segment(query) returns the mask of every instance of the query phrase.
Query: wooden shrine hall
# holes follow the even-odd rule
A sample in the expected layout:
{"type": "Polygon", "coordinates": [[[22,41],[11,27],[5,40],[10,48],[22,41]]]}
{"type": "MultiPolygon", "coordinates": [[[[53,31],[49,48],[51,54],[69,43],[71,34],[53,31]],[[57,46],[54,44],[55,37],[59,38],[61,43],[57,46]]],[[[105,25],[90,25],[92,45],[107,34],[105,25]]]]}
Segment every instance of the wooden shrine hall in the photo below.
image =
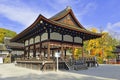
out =
{"type": "MultiPolygon", "coordinates": [[[[62,61],[64,61],[71,58],[74,59],[75,55],[74,52],[75,48],[81,48],[82,50],[82,57],[84,57],[83,48],[83,42],[87,40],[98,38],[102,36],[100,33],[94,33],[85,29],[79,22],[75,16],[71,8],[69,6],[63,10],[54,16],[50,18],[49,19],[40,14],[33,24],[31,25],[27,28],[12,39],[11,41],[20,43],[24,43],[24,54],[23,59],[21,59],[17,61],[18,65],[20,65],[24,66],[29,67],[32,63],[32,69],[36,65],[42,66],[37,69],[43,69],[43,67],[42,65],[44,60],[46,64],[46,66],[52,67],[49,64],[50,61],[53,66],[56,58],[54,56],[56,52],[59,52],[60,54],[60,58],[58,58],[62,61]],[[67,51],[69,49],[73,50],[68,54],[67,51]],[[33,64],[34,63],[40,63],[38,64],[33,64]],[[25,65],[23,64],[24,62],[25,64],[25,65]],[[26,65],[27,62],[27,66],[26,65]]],[[[64,66],[64,65],[61,64],[61,66],[64,66]]],[[[63,67],[59,67],[61,68],[63,67]]],[[[46,68],[47,70],[47,67],[46,68]]]]}

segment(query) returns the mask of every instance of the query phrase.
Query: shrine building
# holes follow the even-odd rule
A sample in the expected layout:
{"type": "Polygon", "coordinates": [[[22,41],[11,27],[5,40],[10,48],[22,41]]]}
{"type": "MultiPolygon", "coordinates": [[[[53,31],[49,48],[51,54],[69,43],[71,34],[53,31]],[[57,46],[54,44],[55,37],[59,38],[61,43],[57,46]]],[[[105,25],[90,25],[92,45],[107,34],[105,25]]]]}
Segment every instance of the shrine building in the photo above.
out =
{"type": "MultiPolygon", "coordinates": [[[[55,57],[56,56],[54,56],[56,52],[60,53],[60,58],[58,58],[62,61],[66,61],[65,60],[70,58],[70,56],[73,60],[75,56],[74,52],[75,48],[80,48],[82,51],[82,57],[84,57],[83,46],[84,41],[92,39],[100,38],[103,35],[99,33],[96,33],[89,31],[82,26],[75,16],[71,8],[69,6],[63,10],[50,18],[47,18],[40,14],[36,20],[31,25],[16,36],[12,39],[10,40],[13,42],[24,43],[24,54],[23,59],[19,60],[18,63],[20,65],[25,66],[24,64],[28,64],[29,66],[26,67],[29,67],[31,65],[29,64],[33,64],[33,68],[36,65],[41,66],[43,62],[42,62],[43,60],[49,63],[51,61],[53,61],[54,63],[55,57]],[[72,50],[69,54],[67,54],[67,50],[69,49],[72,50]],[[30,61],[36,61],[41,64],[34,64],[35,63],[30,61]]],[[[48,65],[49,67],[52,65],[45,64],[48,65]]],[[[40,66],[39,69],[41,69],[40,66]]]]}

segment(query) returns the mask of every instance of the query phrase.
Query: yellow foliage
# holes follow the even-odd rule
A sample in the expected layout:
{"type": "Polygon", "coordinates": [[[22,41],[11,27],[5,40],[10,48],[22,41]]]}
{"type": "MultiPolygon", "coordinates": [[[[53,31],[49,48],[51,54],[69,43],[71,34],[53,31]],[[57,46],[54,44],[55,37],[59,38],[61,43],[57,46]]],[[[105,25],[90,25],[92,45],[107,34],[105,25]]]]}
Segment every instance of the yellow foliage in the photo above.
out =
{"type": "Polygon", "coordinates": [[[97,32],[98,32],[96,28],[91,28],[91,31],[96,33],[97,32]]]}
{"type": "MultiPolygon", "coordinates": [[[[111,37],[108,33],[104,32],[105,33],[101,33],[103,34],[101,38],[93,39],[89,40],[84,43],[84,50],[85,48],[84,52],[84,56],[86,57],[90,57],[97,56],[97,57],[99,61],[99,63],[102,63],[104,61],[102,60],[109,57],[114,58],[114,54],[112,52],[115,46],[116,44],[117,46],[117,41],[111,37]]],[[[81,57],[82,53],[82,48],[76,48],[74,52],[75,56],[75,59],[78,59],[78,57],[81,57]]],[[[92,29],[91,31],[96,32],[97,32],[97,29],[93,28],[92,29]]]]}
{"type": "MultiPolygon", "coordinates": [[[[112,38],[108,33],[104,32],[103,34],[102,32],[103,36],[101,38],[93,39],[85,42],[85,50],[86,48],[87,52],[90,52],[90,55],[97,56],[102,59],[104,58],[108,58],[106,57],[109,56],[110,53],[112,53],[114,47],[113,47],[115,43],[115,40],[113,39],[112,38]]],[[[93,32],[97,32],[97,29],[93,28],[90,30],[93,32]]]]}

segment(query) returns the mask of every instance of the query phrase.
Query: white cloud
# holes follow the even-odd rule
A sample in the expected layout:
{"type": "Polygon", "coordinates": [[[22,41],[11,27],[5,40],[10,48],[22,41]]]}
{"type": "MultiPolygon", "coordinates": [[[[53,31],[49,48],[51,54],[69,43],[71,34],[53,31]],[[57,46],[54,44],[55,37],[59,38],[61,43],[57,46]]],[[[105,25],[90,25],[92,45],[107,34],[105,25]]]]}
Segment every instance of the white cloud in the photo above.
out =
{"type": "Polygon", "coordinates": [[[90,12],[96,9],[96,4],[94,3],[89,3],[84,6],[82,8],[79,12],[81,12],[77,15],[82,16],[89,13],[90,12]]]}
{"type": "Polygon", "coordinates": [[[55,11],[61,10],[65,8],[65,6],[71,6],[72,4],[71,5],[71,0],[46,0],[46,4],[52,8],[52,9],[57,10],[55,11]]]}
{"type": "Polygon", "coordinates": [[[17,22],[25,26],[24,28],[27,27],[33,23],[40,13],[46,14],[46,16],[48,16],[50,15],[45,12],[43,12],[39,10],[37,11],[38,10],[33,10],[35,9],[31,6],[28,6],[20,1],[21,0],[17,0],[11,1],[12,2],[8,3],[9,0],[4,0],[6,1],[2,0],[1,2],[0,0],[0,14],[5,17],[9,19],[10,20],[17,22]]]}
{"type": "Polygon", "coordinates": [[[119,39],[120,39],[120,22],[112,23],[109,22],[107,25],[106,31],[108,31],[114,38],[119,39]]]}
{"type": "Polygon", "coordinates": [[[120,33],[120,22],[113,23],[113,24],[109,22],[107,25],[107,29],[108,31],[112,31],[120,33]]]}
{"type": "Polygon", "coordinates": [[[20,0],[16,0],[12,1],[12,0],[11,1],[7,0],[0,0],[0,17],[1,15],[9,19],[10,20],[14,21],[22,25],[23,25],[23,27],[21,26],[22,29],[24,29],[33,23],[40,13],[44,14],[47,17],[49,17],[57,13],[55,12],[58,11],[59,11],[63,9],[67,6],[69,5],[76,10],[75,13],[76,13],[76,17],[78,17],[80,21],[82,18],[82,17],[88,13],[96,8],[96,4],[94,3],[88,3],[86,4],[81,2],[81,0],[77,0],[73,1],[69,0],[58,0],[60,1],[54,0],[46,0],[45,4],[46,3],[47,4],[43,7],[45,7],[47,8],[48,6],[52,8],[51,11],[52,9],[54,13],[51,13],[51,12],[47,10],[43,10],[42,8],[43,6],[41,4],[40,6],[36,5],[38,6],[34,5],[38,8],[36,9],[35,10],[34,6],[30,6],[25,3],[24,3],[20,0]]]}
{"type": "MultiPolygon", "coordinates": [[[[24,26],[28,26],[34,22],[34,21],[40,13],[45,14],[45,16],[50,17],[50,15],[51,17],[50,12],[44,11],[46,10],[42,11],[42,8],[40,11],[40,7],[39,5],[39,9],[38,11],[33,8],[34,7],[29,6],[28,7],[26,3],[25,5],[22,1],[21,3],[21,0],[17,0],[11,1],[7,0],[0,0],[0,14],[1,14],[11,20],[16,21],[24,25],[24,26]],[[7,2],[9,1],[9,3],[7,2]]],[[[73,1],[73,2],[70,0],[61,0],[57,1],[55,0],[51,1],[47,0],[46,4],[50,6],[52,6],[50,7],[56,10],[60,10],[64,9],[64,7],[69,5],[74,7],[74,5],[79,3],[80,6],[82,4],[80,0],[73,1]]],[[[88,13],[90,10],[95,8],[95,4],[93,3],[89,3],[81,7],[82,9],[76,13],[79,18],[80,18],[84,15],[88,13]]]]}
{"type": "Polygon", "coordinates": [[[1,14],[9,19],[20,23],[24,25],[25,26],[27,26],[31,24],[35,19],[38,15],[40,13],[32,11],[30,8],[23,5],[22,7],[17,6],[13,5],[0,4],[0,14],[1,14]]]}

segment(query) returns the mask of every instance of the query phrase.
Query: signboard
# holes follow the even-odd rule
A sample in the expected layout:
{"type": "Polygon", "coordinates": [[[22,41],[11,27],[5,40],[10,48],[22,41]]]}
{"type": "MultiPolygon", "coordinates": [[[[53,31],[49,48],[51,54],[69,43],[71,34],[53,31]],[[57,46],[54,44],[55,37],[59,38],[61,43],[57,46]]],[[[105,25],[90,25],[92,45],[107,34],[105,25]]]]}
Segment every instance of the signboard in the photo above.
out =
{"type": "Polygon", "coordinates": [[[60,53],[56,52],[55,55],[55,57],[60,57],[60,53]]]}
{"type": "Polygon", "coordinates": [[[3,63],[3,57],[0,57],[0,63],[3,63]]]}
{"type": "Polygon", "coordinates": [[[59,62],[58,61],[58,57],[60,57],[60,53],[56,52],[55,54],[57,65],[57,70],[56,70],[58,73],[59,66],[58,68],[59,62]]]}

